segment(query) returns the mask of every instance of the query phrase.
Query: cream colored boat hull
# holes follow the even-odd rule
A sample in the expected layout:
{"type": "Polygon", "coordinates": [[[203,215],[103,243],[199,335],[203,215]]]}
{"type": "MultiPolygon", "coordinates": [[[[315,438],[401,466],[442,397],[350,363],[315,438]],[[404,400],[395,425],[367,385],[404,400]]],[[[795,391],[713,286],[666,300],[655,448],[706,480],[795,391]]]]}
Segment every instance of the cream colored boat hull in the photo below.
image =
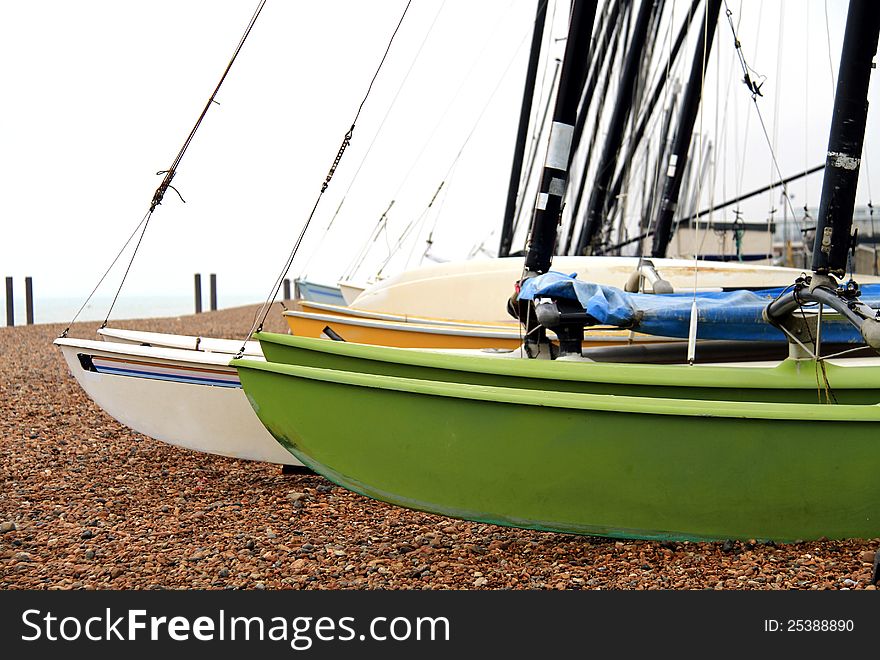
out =
{"type": "MultiPolygon", "coordinates": [[[[497,323],[511,321],[506,309],[506,303],[522,273],[523,259],[519,257],[436,264],[408,271],[387,279],[367,289],[350,304],[359,310],[420,316],[438,319],[466,319],[473,322],[497,323]]],[[[652,263],[662,278],[671,284],[675,291],[708,290],[743,288],[766,288],[791,285],[803,270],[750,264],[699,261],[680,259],[651,259],[652,263]]],[[[551,269],[566,273],[576,273],[579,279],[623,288],[638,266],[639,260],[634,257],[554,257],[551,269]]],[[[856,278],[860,283],[879,282],[880,277],[861,275],[856,278]]]]}

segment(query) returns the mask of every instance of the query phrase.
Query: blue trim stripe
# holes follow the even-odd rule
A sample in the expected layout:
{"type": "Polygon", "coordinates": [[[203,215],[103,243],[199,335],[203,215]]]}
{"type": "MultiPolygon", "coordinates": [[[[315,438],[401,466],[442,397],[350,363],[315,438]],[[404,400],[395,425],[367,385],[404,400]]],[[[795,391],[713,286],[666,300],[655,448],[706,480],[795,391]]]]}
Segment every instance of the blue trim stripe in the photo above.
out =
{"type": "Polygon", "coordinates": [[[227,375],[222,373],[216,373],[216,375],[206,375],[206,369],[188,369],[179,365],[170,365],[156,364],[154,369],[142,362],[136,367],[122,360],[110,358],[113,362],[118,362],[127,366],[112,366],[105,364],[103,356],[95,356],[92,361],[96,371],[100,373],[130,377],[144,378],[191,384],[235,388],[241,388],[241,384],[236,372],[232,372],[227,375]]]}

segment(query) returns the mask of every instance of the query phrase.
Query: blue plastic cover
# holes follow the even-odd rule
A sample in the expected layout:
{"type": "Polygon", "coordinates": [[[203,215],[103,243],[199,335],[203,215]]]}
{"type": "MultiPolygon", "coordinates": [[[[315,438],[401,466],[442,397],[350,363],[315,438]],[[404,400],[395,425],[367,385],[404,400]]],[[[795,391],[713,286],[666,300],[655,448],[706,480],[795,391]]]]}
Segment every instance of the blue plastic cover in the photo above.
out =
{"type": "MultiPolygon", "coordinates": [[[[617,288],[578,280],[575,276],[552,271],[523,282],[519,297],[526,300],[543,297],[550,297],[578,301],[586,313],[595,319],[597,325],[607,325],[633,329],[646,334],[684,338],[688,336],[693,293],[653,294],[629,293],[617,288]]],[[[781,294],[786,288],[778,287],[753,291],[745,290],[696,293],[698,319],[697,338],[704,339],[787,341],[783,332],[763,319],[763,311],[769,303],[781,294]]],[[[864,343],[858,329],[845,320],[838,318],[822,321],[822,339],[827,342],[842,343],[864,343]]],[[[880,284],[861,286],[861,301],[875,308],[880,307],[880,284]]]]}

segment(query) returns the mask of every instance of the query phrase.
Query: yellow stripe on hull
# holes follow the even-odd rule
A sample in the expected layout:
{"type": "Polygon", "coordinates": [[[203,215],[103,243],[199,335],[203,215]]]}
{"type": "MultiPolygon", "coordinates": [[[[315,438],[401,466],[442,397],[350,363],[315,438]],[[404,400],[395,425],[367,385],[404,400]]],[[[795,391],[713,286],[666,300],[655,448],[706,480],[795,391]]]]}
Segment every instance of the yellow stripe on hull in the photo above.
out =
{"type": "MultiPolygon", "coordinates": [[[[515,349],[522,345],[522,335],[518,332],[485,328],[481,330],[474,326],[426,326],[410,323],[399,323],[366,319],[347,318],[335,315],[322,315],[297,312],[288,312],[284,315],[293,335],[317,338],[326,336],[325,329],[329,328],[345,340],[353,343],[408,348],[481,349],[487,348],[515,349]]],[[[663,342],[663,338],[641,335],[632,336],[629,331],[619,330],[589,332],[583,344],[584,348],[642,343],[663,342]]]]}
{"type": "Polygon", "coordinates": [[[351,324],[341,315],[338,320],[316,319],[286,316],[287,323],[294,335],[308,337],[324,337],[324,329],[328,327],[347,341],[355,343],[410,348],[443,348],[466,349],[497,348],[514,349],[523,344],[518,335],[511,336],[511,333],[480,333],[470,330],[468,335],[453,334],[453,328],[445,327],[442,333],[425,331],[412,324],[397,324],[405,327],[373,327],[351,324]]]}

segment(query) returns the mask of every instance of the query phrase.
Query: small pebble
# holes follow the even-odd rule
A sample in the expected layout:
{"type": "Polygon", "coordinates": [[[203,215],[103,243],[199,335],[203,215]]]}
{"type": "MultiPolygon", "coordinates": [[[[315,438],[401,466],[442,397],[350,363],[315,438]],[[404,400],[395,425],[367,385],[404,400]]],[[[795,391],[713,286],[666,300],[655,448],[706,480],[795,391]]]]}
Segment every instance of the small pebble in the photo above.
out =
{"type": "MultiPolygon", "coordinates": [[[[70,374],[53,340],[65,328],[58,323],[0,328],[0,442],[0,474],[6,475],[0,503],[0,589],[382,589],[647,589],[684,590],[821,589],[874,590],[872,567],[880,539],[797,543],[644,541],[555,534],[463,521],[395,507],[356,495],[306,471],[282,475],[279,466],[205,455],[142,436],[115,421],[92,402],[70,374]]],[[[239,338],[252,323],[256,308],[249,306],[191,316],[112,322],[113,326],[179,334],[239,338]]],[[[74,323],[70,335],[94,339],[98,322],[74,323]]],[[[267,331],[287,332],[281,315],[270,315],[265,322],[267,331]]]]}

